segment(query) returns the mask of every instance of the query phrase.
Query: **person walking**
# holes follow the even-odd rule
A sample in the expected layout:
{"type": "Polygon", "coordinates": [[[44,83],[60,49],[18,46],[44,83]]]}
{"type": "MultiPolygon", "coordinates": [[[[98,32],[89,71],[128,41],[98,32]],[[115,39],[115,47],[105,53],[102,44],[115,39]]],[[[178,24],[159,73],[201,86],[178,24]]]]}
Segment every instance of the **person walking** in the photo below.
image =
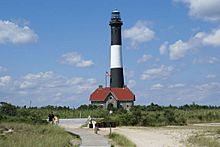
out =
{"type": "Polygon", "coordinates": [[[48,115],[48,119],[49,123],[53,124],[54,115],[55,114],[51,113],[48,115]]]}
{"type": "Polygon", "coordinates": [[[58,125],[59,124],[59,120],[58,115],[55,115],[53,119],[54,124],[53,122],[53,124],[58,125]]]}

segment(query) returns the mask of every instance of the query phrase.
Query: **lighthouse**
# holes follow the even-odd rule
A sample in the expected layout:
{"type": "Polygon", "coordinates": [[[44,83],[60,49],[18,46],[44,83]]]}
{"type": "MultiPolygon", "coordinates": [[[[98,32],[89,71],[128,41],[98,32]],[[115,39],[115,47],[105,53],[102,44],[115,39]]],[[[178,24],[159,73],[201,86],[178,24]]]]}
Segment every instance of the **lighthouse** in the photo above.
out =
{"type": "Polygon", "coordinates": [[[111,44],[110,65],[110,86],[104,87],[101,85],[94,91],[91,93],[90,98],[91,104],[98,105],[111,110],[113,108],[122,108],[126,110],[129,110],[134,104],[135,99],[135,95],[132,92],[124,83],[123,69],[122,58],[122,46],[121,31],[121,27],[123,23],[120,16],[120,12],[116,10],[113,10],[111,14],[111,19],[109,23],[111,30],[111,44]]]}
{"type": "Polygon", "coordinates": [[[123,66],[122,61],[122,46],[121,31],[121,27],[123,24],[123,23],[120,16],[120,12],[116,10],[115,9],[112,13],[110,22],[109,24],[111,28],[111,50],[110,73],[110,87],[113,88],[123,88],[124,86],[123,66]]]}

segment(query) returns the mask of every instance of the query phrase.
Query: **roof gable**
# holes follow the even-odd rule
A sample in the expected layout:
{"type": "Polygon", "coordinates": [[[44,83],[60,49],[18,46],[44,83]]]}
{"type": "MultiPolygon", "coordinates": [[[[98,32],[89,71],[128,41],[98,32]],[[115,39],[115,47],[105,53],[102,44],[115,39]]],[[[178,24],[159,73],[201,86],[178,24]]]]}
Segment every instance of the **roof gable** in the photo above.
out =
{"type": "Polygon", "coordinates": [[[117,101],[117,99],[115,95],[110,91],[106,98],[105,97],[105,101],[108,101],[110,98],[111,97],[115,100],[117,101]]]}
{"type": "Polygon", "coordinates": [[[110,92],[108,89],[104,88],[97,88],[90,96],[90,100],[93,101],[104,101],[110,92]]]}

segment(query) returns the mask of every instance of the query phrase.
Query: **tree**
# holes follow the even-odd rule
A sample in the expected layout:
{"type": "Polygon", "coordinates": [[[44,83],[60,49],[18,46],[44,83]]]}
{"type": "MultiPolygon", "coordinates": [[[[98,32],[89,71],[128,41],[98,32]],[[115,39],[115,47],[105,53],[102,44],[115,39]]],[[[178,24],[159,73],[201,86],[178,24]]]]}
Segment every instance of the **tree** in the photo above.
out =
{"type": "Polygon", "coordinates": [[[17,112],[16,106],[13,105],[5,102],[1,102],[0,105],[1,103],[0,110],[0,111],[2,115],[14,116],[18,113],[17,112]]]}

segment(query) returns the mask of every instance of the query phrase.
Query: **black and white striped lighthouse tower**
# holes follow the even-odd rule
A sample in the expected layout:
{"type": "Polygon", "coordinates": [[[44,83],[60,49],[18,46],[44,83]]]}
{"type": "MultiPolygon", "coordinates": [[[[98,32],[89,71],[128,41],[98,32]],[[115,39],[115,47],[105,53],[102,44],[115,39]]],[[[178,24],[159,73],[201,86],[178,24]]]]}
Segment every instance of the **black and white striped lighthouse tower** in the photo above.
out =
{"type": "Polygon", "coordinates": [[[123,88],[124,86],[123,66],[122,61],[122,46],[121,31],[121,27],[123,24],[122,20],[121,22],[120,12],[116,10],[112,11],[111,20],[109,24],[111,28],[111,58],[110,69],[111,67],[110,86],[112,88],[123,88]]]}
{"type": "Polygon", "coordinates": [[[110,76],[110,87],[107,87],[107,76],[108,78],[109,74],[107,71],[105,77],[106,86],[104,88],[101,84],[90,96],[91,105],[92,104],[102,106],[102,107],[111,109],[112,108],[122,108],[126,110],[128,110],[134,105],[135,97],[135,96],[130,89],[126,86],[124,84],[123,66],[122,61],[122,46],[121,31],[121,27],[123,24],[120,17],[120,12],[116,10],[115,9],[112,13],[111,18],[109,24],[111,28],[111,47],[110,76]]]}

